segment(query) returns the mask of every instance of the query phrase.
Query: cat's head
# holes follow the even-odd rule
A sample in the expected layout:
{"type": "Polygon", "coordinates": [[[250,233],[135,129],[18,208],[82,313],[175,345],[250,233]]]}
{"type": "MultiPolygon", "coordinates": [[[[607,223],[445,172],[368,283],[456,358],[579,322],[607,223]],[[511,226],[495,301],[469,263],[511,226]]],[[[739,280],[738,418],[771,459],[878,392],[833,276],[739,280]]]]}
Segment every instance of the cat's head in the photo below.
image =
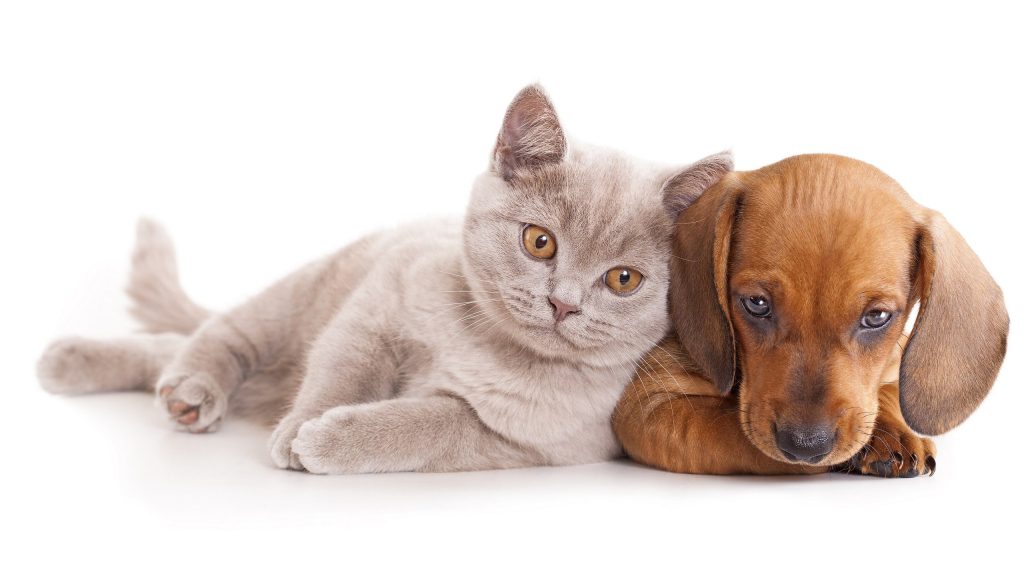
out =
{"type": "Polygon", "coordinates": [[[667,298],[673,224],[678,214],[732,167],[728,153],[711,157],[685,168],[666,169],[638,161],[619,152],[567,141],[554,109],[539,85],[523,88],[508,108],[488,171],[476,180],[466,218],[464,237],[465,272],[483,308],[498,319],[492,328],[545,356],[603,366],[628,365],[661,339],[669,327],[667,298]]]}

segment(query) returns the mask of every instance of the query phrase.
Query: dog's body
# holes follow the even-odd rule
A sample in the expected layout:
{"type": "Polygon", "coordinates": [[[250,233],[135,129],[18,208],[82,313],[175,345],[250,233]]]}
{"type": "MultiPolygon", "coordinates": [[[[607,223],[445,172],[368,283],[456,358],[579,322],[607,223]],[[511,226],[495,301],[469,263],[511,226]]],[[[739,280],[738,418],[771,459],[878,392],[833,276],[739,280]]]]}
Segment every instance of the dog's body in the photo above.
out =
{"type": "Polygon", "coordinates": [[[641,462],[674,471],[698,473],[814,473],[840,465],[866,473],[888,476],[914,476],[935,469],[934,444],[914,433],[939,434],[960,423],[977,407],[992,385],[1005,353],[1008,320],[1001,292],[975,254],[940,215],[917,204],[892,179],[868,164],[838,156],[812,155],[790,158],[755,171],[731,173],[679,216],[673,265],[672,312],[679,340],[665,341],[621,398],[613,425],[628,454],[641,462]],[[920,302],[920,313],[909,340],[901,333],[914,304],[920,302]]]}

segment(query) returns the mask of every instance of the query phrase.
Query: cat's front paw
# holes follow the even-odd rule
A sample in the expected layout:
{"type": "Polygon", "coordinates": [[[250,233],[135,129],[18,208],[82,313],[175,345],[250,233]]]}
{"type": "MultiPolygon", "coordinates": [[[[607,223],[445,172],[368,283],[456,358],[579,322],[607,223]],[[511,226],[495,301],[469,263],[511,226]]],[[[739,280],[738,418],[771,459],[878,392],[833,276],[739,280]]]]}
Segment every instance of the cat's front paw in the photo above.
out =
{"type": "Polygon", "coordinates": [[[205,373],[198,373],[189,375],[176,375],[162,378],[156,387],[157,397],[157,405],[173,420],[183,428],[194,433],[210,432],[217,429],[227,409],[227,398],[218,383],[205,373]]]}
{"type": "Polygon", "coordinates": [[[269,443],[271,458],[275,465],[281,469],[306,470],[292,449],[293,441],[299,433],[300,427],[310,419],[310,415],[293,413],[287,415],[279,422],[271,436],[269,443]]]}
{"type": "Polygon", "coordinates": [[[356,437],[360,434],[355,424],[357,407],[342,406],[331,409],[318,418],[305,422],[300,428],[291,446],[292,451],[307,471],[318,474],[341,474],[362,472],[356,464],[361,447],[356,437]]]}

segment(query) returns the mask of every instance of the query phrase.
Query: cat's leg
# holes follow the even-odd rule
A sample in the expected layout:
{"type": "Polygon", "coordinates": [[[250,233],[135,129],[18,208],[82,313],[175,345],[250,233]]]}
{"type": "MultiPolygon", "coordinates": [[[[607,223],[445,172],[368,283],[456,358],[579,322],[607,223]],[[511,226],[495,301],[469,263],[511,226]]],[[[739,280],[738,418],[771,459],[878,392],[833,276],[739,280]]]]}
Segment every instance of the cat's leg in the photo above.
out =
{"type": "Polygon", "coordinates": [[[303,469],[292,453],[292,442],[302,424],[323,414],[326,410],[341,405],[373,402],[394,396],[399,378],[399,358],[395,351],[396,336],[389,327],[388,314],[397,308],[394,294],[377,295],[365,288],[352,298],[319,335],[310,349],[303,379],[290,411],[278,424],[270,439],[271,457],[276,466],[283,468],[303,469]]]}
{"type": "Polygon", "coordinates": [[[153,389],[162,370],[184,344],[187,337],[175,334],[156,334],[105,340],[73,337],[58,340],[51,344],[43,354],[37,364],[37,372],[41,387],[54,394],[75,394],[153,389]]]}
{"type": "Polygon", "coordinates": [[[336,269],[337,260],[325,260],[302,269],[237,308],[208,320],[196,331],[163,372],[157,385],[158,403],[170,416],[189,431],[202,432],[214,429],[226,413],[230,396],[249,378],[278,370],[283,366],[298,364],[312,335],[347,293],[338,283],[336,269]]]}
{"type": "Polygon", "coordinates": [[[171,418],[190,432],[206,432],[216,429],[227,410],[228,397],[248,376],[260,366],[259,349],[250,336],[238,329],[228,315],[212,318],[196,332],[163,371],[156,386],[158,404],[171,418]]]}
{"type": "Polygon", "coordinates": [[[291,447],[303,467],[312,473],[335,474],[413,471],[456,471],[507,468],[547,464],[546,460],[534,450],[516,445],[488,428],[478,417],[474,409],[463,399],[450,396],[435,396],[423,398],[400,398],[368,404],[336,407],[302,425],[291,447]]]}

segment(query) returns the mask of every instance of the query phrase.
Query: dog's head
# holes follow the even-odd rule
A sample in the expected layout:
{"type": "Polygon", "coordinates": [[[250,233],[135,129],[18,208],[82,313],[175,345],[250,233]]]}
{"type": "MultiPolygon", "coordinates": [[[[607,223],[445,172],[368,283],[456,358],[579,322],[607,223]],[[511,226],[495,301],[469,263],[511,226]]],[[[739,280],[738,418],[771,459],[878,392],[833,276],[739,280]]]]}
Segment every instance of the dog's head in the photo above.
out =
{"type": "Polygon", "coordinates": [[[851,458],[870,437],[878,407],[878,389],[894,353],[902,355],[898,377],[902,412],[910,427],[923,434],[941,434],[963,421],[987,395],[1005,355],[1008,320],[1001,291],[973,251],[941,215],[915,203],[896,182],[869,164],[828,154],[792,157],[755,171],[730,173],[678,217],[674,264],[672,306],[675,325],[690,356],[724,394],[738,382],[741,418],[747,437],[772,458],[833,465],[851,458]],[[898,343],[914,303],[920,303],[918,318],[905,350],[898,343]]]}

